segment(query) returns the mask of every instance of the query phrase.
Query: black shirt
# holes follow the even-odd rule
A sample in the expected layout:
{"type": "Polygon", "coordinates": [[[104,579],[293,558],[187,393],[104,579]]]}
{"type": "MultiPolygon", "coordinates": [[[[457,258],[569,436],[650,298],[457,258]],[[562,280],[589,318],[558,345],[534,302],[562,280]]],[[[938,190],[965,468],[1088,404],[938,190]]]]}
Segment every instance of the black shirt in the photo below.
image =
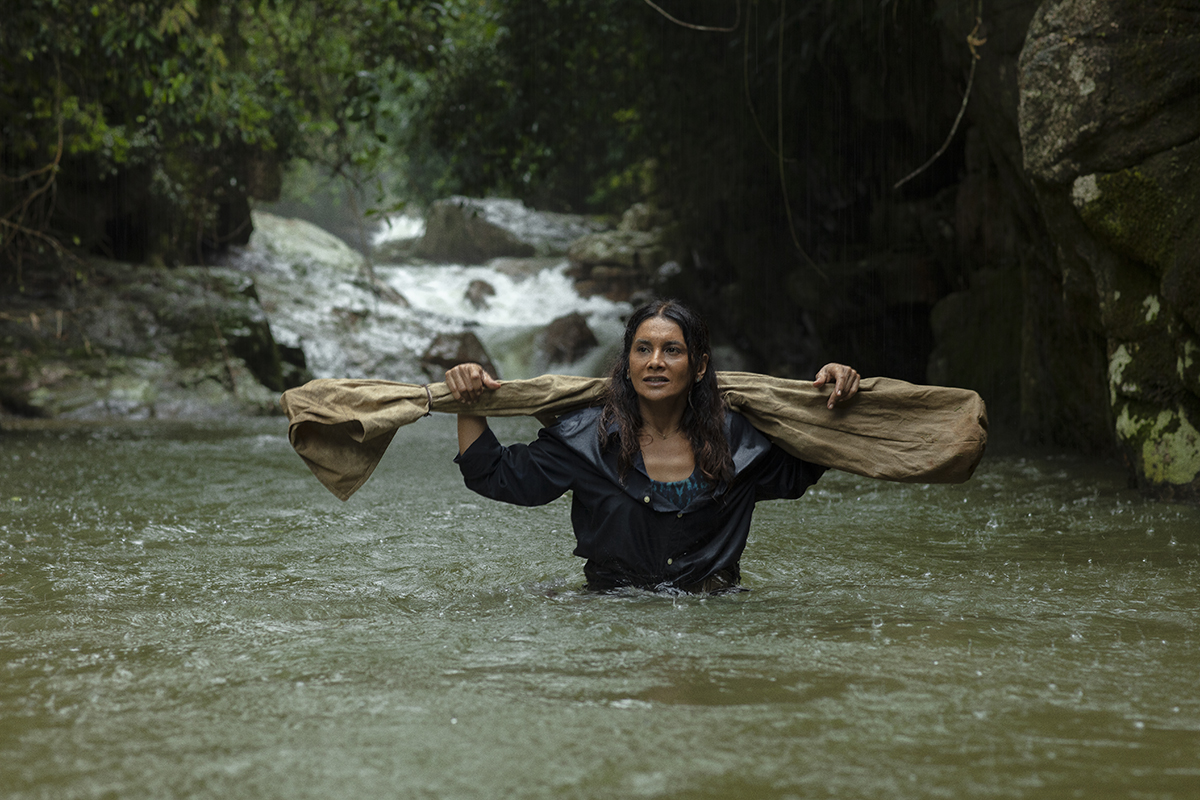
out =
{"type": "Polygon", "coordinates": [[[777,447],[736,413],[727,412],[725,425],[736,474],[732,481],[711,486],[681,509],[667,495],[654,491],[639,454],[623,485],[618,478],[616,450],[601,451],[598,429],[600,408],[588,408],[565,416],[555,425],[541,430],[535,442],[502,447],[490,429],[456,459],[468,488],[494,500],[529,506],[549,503],[570,489],[573,493],[571,517],[577,544],[574,554],[587,559],[585,570],[590,587],[600,589],[629,586],[653,589],[699,585],[721,571],[738,580],[738,564],[747,540],[754,504],[759,500],[799,497],[827,469],[793,457],[777,447]]]}

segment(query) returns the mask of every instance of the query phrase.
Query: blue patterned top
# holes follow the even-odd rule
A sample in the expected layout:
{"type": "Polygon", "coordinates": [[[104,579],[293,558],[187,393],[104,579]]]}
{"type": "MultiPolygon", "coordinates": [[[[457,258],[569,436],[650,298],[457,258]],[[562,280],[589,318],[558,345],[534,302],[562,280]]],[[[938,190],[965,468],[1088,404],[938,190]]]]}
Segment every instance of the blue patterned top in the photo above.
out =
{"type": "Polygon", "coordinates": [[[697,471],[683,481],[668,482],[650,481],[652,490],[681,510],[685,508],[696,498],[709,488],[708,484],[697,471]]]}

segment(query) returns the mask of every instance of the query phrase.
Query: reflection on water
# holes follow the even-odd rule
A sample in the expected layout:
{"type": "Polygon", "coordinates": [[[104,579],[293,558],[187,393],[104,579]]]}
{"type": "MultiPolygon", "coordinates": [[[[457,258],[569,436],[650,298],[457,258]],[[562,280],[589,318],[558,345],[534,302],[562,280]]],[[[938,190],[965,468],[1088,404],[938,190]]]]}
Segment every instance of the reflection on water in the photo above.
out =
{"type": "MultiPolygon", "coordinates": [[[[760,505],[743,569],[750,593],[712,598],[581,594],[581,563],[572,557],[567,500],[528,510],[495,504],[466,492],[453,466],[454,420],[437,417],[402,431],[373,479],[346,505],[326,494],[289,449],[280,419],[214,426],[162,425],[44,428],[0,432],[0,794],[7,798],[194,797],[545,797],[779,798],[792,797],[1194,797],[1200,781],[1200,508],[1141,501],[1114,467],[1058,456],[990,453],[973,482],[955,487],[891,485],[835,472],[800,500],[760,505]]],[[[503,439],[532,437],[532,422],[499,421],[503,439]]]]}

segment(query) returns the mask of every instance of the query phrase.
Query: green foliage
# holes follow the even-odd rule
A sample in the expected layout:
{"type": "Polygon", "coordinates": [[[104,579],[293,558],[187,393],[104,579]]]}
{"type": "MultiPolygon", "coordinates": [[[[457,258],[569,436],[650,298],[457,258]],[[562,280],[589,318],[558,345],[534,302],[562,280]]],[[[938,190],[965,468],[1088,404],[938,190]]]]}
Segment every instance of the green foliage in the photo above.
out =
{"type": "MultiPolygon", "coordinates": [[[[616,212],[646,197],[674,209],[717,260],[763,265],[793,252],[789,229],[812,254],[827,258],[863,236],[870,205],[903,165],[910,168],[935,149],[948,112],[930,100],[948,83],[935,38],[932,0],[859,3],[703,0],[665,4],[677,17],[715,27],[737,25],[725,32],[699,31],[676,24],[637,0],[343,0],[139,0],[0,0],[0,252],[10,260],[71,246],[134,260],[191,261],[204,249],[246,236],[249,197],[273,198],[283,166],[301,156],[360,188],[372,181],[380,198],[429,200],[452,192],[509,194],[548,209],[616,212]]],[[[742,279],[763,280],[748,266],[742,279]]]]}
{"type": "Polygon", "coordinates": [[[780,187],[785,184],[809,211],[796,221],[805,244],[820,248],[827,233],[839,241],[861,234],[861,207],[897,179],[895,164],[915,166],[937,147],[955,110],[935,101],[955,79],[945,74],[932,2],[805,2],[702,0],[664,4],[679,19],[726,31],[701,31],[672,22],[645,3],[616,0],[489,0],[465,6],[447,25],[447,41],[416,109],[424,124],[405,144],[438,153],[446,171],[431,183],[434,194],[454,190],[477,194],[498,190],[546,207],[616,211],[645,194],[644,164],[657,164],[654,189],[666,203],[692,205],[709,229],[717,206],[737,205],[787,235],[780,187]],[[784,163],[777,156],[781,127],[784,163]]]}
{"type": "Polygon", "coordinates": [[[199,257],[198,247],[218,245],[248,232],[248,197],[273,194],[279,166],[295,155],[308,156],[337,171],[377,159],[382,145],[380,88],[401,83],[410,66],[426,67],[445,8],[416,2],[288,0],[224,3],[213,0],[169,0],[69,2],[62,0],[4,0],[0,33],[0,250],[12,263],[39,250],[61,250],[63,241],[119,257],[173,260],[199,257]]]}
{"type": "MultiPolygon", "coordinates": [[[[966,69],[948,68],[936,11],[939,0],[657,0],[675,19],[710,30],[679,24],[640,0],[490,0],[471,7],[471,14],[446,25],[454,47],[443,47],[418,109],[417,145],[437,154],[444,171],[433,184],[432,194],[500,192],[548,209],[616,212],[643,198],[674,213],[693,259],[685,266],[688,297],[718,326],[738,331],[743,345],[774,365],[795,353],[803,316],[780,285],[790,279],[815,285],[822,277],[811,265],[856,261],[871,249],[873,213],[886,200],[898,199],[891,186],[938,150],[959,108],[966,69]]],[[[957,179],[963,152],[961,143],[905,188],[904,197],[931,196],[957,179]]]]}
{"type": "Polygon", "coordinates": [[[447,27],[448,38],[413,110],[424,124],[406,137],[408,147],[438,153],[445,172],[426,176],[423,187],[429,196],[454,191],[475,194],[494,192],[520,196],[541,207],[581,210],[599,205],[615,209],[637,197],[636,187],[618,177],[653,153],[637,107],[631,105],[661,63],[640,13],[630,13],[631,4],[605,0],[594,2],[495,0],[463,6],[447,27]]]}

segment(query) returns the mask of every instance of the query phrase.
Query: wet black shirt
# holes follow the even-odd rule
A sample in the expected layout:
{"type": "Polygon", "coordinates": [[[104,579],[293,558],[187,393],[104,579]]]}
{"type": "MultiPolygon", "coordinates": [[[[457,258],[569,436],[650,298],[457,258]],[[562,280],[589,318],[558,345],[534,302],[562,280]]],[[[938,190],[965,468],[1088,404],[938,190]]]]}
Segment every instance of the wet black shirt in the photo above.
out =
{"type": "Polygon", "coordinates": [[[726,428],[735,469],[734,480],[709,487],[681,509],[667,495],[654,491],[639,454],[623,486],[618,478],[616,450],[601,451],[597,427],[601,409],[589,408],[566,416],[554,426],[542,429],[536,442],[503,447],[489,429],[456,459],[468,488],[492,499],[528,506],[550,503],[568,490],[573,492],[571,518],[577,542],[574,554],[587,559],[585,570],[590,587],[600,589],[628,586],[647,588],[685,587],[699,584],[722,571],[738,580],[738,564],[747,540],[754,504],[760,500],[799,497],[826,470],[781,451],[737,413],[727,413],[726,428]]]}

